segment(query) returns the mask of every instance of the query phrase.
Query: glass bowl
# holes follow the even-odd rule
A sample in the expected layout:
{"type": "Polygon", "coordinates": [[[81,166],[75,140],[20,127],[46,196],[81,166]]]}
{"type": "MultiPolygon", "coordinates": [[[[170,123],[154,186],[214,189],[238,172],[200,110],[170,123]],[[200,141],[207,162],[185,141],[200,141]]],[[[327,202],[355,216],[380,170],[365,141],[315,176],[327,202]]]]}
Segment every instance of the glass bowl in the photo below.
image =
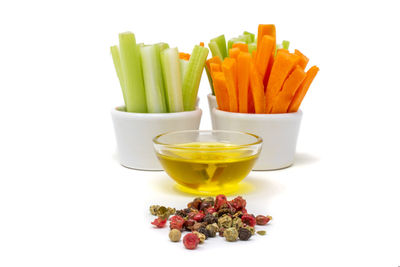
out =
{"type": "Polygon", "coordinates": [[[233,191],[238,185],[249,173],[252,169],[259,155],[262,145],[262,139],[254,134],[236,131],[214,130],[200,131],[202,130],[187,130],[164,133],[157,136],[153,139],[154,148],[157,156],[164,169],[171,178],[177,182],[181,190],[191,193],[225,193],[233,191]]]}

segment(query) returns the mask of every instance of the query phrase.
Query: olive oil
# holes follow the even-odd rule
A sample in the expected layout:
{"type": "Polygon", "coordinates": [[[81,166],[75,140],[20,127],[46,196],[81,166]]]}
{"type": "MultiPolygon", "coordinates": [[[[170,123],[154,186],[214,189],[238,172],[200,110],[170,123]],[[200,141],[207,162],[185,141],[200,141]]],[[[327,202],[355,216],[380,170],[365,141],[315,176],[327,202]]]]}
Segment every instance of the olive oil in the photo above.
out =
{"type": "Polygon", "coordinates": [[[251,170],[258,156],[254,151],[233,145],[224,143],[187,143],[185,144],[180,144],[176,149],[165,151],[161,154],[157,153],[157,155],[166,172],[179,184],[184,187],[184,191],[217,192],[228,192],[232,187],[236,187],[239,182],[246,177],[251,170]]]}

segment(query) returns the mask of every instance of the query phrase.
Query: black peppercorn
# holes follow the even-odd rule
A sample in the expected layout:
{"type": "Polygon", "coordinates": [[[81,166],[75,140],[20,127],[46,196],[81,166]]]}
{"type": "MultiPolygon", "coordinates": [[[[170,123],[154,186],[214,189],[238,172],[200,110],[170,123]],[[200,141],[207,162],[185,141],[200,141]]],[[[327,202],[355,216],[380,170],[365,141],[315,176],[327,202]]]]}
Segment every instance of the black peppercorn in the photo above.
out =
{"type": "Polygon", "coordinates": [[[217,222],[217,218],[211,214],[207,214],[203,219],[203,221],[207,223],[208,224],[212,224],[217,222]]]}
{"type": "Polygon", "coordinates": [[[206,239],[209,237],[208,230],[207,232],[206,227],[202,226],[203,227],[200,227],[197,231],[200,233],[204,234],[206,239]]]}
{"type": "Polygon", "coordinates": [[[244,228],[240,228],[238,232],[239,234],[239,239],[245,241],[249,240],[249,239],[252,235],[251,231],[248,229],[244,228]]]}

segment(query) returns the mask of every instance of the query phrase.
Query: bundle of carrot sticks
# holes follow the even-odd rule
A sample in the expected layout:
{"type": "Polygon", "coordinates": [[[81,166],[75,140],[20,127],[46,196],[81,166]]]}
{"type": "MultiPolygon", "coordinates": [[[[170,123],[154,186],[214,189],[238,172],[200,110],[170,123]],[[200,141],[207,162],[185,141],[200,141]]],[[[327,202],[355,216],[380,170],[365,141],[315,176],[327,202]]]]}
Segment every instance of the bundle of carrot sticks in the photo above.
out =
{"type": "Polygon", "coordinates": [[[232,44],[225,57],[220,53],[207,60],[206,65],[206,69],[212,82],[212,87],[215,93],[218,106],[220,110],[232,112],[265,114],[280,113],[297,112],[306,93],[316,75],[319,70],[318,66],[313,66],[306,71],[306,67],[308,63],[309,59],[298,50],[291,53],[286,49],[276,45],[276,32],[275,25],[269,24],[263,24],[258,26],[258,33],[256,43],[256,48],[249,52],[250,46],[244,42],[237,42],[232,44]]]}

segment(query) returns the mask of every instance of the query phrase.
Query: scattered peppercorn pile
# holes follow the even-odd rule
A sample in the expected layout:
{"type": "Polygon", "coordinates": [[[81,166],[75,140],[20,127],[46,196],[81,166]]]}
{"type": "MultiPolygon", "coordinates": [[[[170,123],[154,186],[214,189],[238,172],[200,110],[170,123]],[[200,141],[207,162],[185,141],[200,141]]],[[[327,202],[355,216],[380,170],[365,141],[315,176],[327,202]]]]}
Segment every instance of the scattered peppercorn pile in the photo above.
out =
{"type": "MultiPolygon", "coordinates": [[[[217,234],[222,237],[231,242],[239,240],[247,241],[255,234],[255,225],[266,225],[273,217],[261,215],[255,216],[247,212],[246,205],[246,200],[240,196],[228,201],[225,195],[219,195],[215,197],[207,197],[203,199],[198,197],[191,202],[187,204],[187,208],[181,210],[157,205],[150,206],[150,213],[158,217],[151,223],[159,228],[163,228],[166,224],[168,219],[170,228],[169,237],[172,242],[179,242],[183,231],[190,231],[183,238],[183,243],[186,249],[195,249],[199,243],[203,243],[207,238],[216,236],[217,234]]],[[[256,231],[260,235],[265,235],[267,231],[256,231]]]]}

